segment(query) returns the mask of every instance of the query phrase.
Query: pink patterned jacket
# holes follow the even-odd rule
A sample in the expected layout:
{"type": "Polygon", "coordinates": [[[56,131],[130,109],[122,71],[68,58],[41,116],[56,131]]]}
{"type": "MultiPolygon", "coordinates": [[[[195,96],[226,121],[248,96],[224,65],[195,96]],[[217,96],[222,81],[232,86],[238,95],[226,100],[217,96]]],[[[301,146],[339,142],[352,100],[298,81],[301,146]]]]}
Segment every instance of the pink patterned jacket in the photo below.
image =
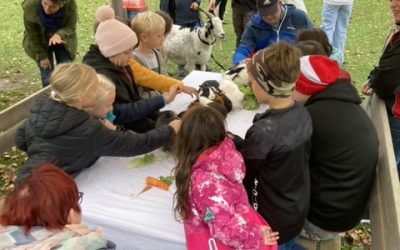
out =
{"type": "Polygon", "coordinates": [[[190,210],[185,224],[186,233],[198,233],[205,230],[209,230],[212,237],[220,241],[225,245],[235,249],[260,249],[271,250],[276,249],[276,245],[272,246],[263,246],[263,240],[260,225],[268,225],[256,212],[251,206],[248,201],[247,194],[242,183],[245,173],[245,167],[243,159],[241,155],[235,148],[234,144],[230,138],[225,138],[221,144],[207,150],[200,155],[193,166],[189,191],[189,206],[190,210]]]}

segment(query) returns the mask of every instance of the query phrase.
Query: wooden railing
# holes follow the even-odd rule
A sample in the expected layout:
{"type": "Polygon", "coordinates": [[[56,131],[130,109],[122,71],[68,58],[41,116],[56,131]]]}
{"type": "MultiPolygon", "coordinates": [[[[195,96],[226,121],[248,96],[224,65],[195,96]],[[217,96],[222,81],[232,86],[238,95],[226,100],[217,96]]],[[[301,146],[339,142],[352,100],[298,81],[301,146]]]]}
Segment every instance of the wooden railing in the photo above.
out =
{"type": "Polygon", "coordinates": [[[20,124],[25,120],[30,109],[31,105],[35,98],[37,96],[50,90],[50,87],[47,87],[27,97],[19,102],[4,110],[0,112],[0,154],[8,150],[15,145],[15,137],[16,131],[20,124]]]}
{"type": "Polygon", "coordinates": [[[370,117],[376,129],[380,143],[379,150],[379,157],[376,176],[370,200],[370,213],[371,223],[372,245],[372,249],[377,250],[391,250],[400,249],[400,187],[398,174],[394,154],[388,119],[385,103],[375,95],[368,97],[364,100],[363,106],[370,117]]]}

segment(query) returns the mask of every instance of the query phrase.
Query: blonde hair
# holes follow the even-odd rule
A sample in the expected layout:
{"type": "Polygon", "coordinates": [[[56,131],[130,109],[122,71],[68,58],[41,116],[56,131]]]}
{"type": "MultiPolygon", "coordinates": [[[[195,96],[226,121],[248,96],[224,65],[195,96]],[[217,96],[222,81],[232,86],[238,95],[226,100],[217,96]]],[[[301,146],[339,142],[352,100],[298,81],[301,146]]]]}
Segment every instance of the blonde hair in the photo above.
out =
{"type": "Polygon", "coordinates": [[[150,11],[145,11],[147,12],[140,13],[133,18],[130,25],[133,30],[136,34],[139,40],[140,40],[140,35],[143,33],[148,33],[157,31],[160,29],[164,29],[164,33],[165,31],[165,20],[159,15],[155,13],[150,11]]]}
{"type": "Polygon", "coordinates": [[[56,66],[50,77],[49,81],[52,89],[51,94],[52,99],[62,102],[68,105],[72,106],[77,99],[86,95],[96,87],[97,90],[98,82],[95,70],[89,66],[84,64],[72,63],[63,63],[56,66]]]}
{"type": "Polygon", "coordinates": [[[115,86],[113,82],[105,76],[101,74],[97,74],[97,76],[99,84],[99,88],[97,91],[95,101],[95,105],[99,104],[104,101],[105,98],[111,93],[115,93],[115,86]]]}

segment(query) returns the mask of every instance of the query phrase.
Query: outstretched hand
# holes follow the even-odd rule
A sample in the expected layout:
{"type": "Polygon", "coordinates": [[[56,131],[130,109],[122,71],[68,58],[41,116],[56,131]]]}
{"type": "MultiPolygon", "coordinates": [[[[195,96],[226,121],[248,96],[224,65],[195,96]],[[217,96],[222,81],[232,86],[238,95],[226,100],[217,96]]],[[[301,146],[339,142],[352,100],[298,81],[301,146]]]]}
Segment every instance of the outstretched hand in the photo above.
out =
{"type": "Polygon", "coordinates": [[[180,89],[181,89],[181,91],[191,96],[192,98],[193,96],[193,95],[197,93],[197,89],[192,87],[182,85],[180,89]]]}
{"type": "Polygon", "coordinates": [[[50,46],[59,44],[63,44],[65,43],[57,33],[55,33],[49,40],[48,46],[50,46]]]}
{"type": "Polygon", "coordinates": [[[178,84],[171,86],[169,92],[163,94],[164,99],[166,104],[167,104],[173,101],[178,93],[180,92],[180,85],[178,84]]]}

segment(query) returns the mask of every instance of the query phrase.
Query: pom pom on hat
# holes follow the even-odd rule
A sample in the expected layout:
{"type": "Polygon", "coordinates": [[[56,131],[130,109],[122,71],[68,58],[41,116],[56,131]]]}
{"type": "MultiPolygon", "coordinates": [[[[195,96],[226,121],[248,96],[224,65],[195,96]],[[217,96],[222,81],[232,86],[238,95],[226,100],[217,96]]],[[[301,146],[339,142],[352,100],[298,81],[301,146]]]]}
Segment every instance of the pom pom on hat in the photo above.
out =
{"type": "Polygon", "coordinates": [[[300,76],[295,85],[295,90],[305,95],[313,95],[323,90],[330,85],[334,83],[341,78],[347,78],[344,73],[340,69],[338,64],[334,61],[325,56],[315,55],[309,56],[304,56],[300,58],[300,68],[301,72],[300,76]]]}
{"type": "Polygon", "coordinates": [[[96,12],[96,21],[101,22],[112,19],[116,18],[115,17],[115,13],[113,9],[109,6],[100,6],[96,12]]]}
{"type": "Polygon", "coordinates": [[[96,19],[99,23],[96,31],[95,38],[97,44],[102,55],[106,57],[109,57],[117,55],[134,48],[137,43],[137,38],[135,33],[125,24],[115,19],[115,13],[113,9],[109,6],[101,6],[96,12],[96,19]]]}

